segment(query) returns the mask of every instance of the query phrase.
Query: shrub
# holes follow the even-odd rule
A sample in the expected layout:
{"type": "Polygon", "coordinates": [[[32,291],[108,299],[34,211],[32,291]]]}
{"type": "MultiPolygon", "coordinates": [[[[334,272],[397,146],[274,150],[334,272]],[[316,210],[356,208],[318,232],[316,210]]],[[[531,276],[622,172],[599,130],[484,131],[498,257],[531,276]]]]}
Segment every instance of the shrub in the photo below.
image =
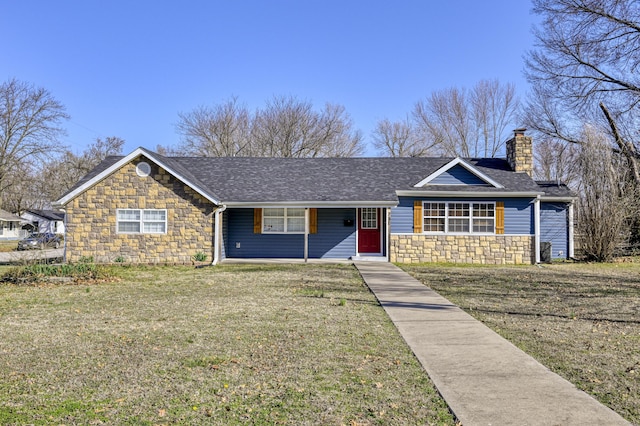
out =
{"type": "Polygon", "coordinates": [[[193,259],[197,262],[202,262],[206,261],[207,257],[206,253],[202,252],[197,252],[193,257],[193,259]]]}
{"type": "Polygon", "coordinates": [[[108,275],[106,269],[92,263],[79,263],[75,264],[62,264],[58,265],[40,264],[25,265],[12,268],[0,276],[0,282],[19,284],[29,284],[37,282],[48,281],[59,278],[65,278],[76,281],[79,280],[92,280],[102,278],[106,278],[108,275]]]}

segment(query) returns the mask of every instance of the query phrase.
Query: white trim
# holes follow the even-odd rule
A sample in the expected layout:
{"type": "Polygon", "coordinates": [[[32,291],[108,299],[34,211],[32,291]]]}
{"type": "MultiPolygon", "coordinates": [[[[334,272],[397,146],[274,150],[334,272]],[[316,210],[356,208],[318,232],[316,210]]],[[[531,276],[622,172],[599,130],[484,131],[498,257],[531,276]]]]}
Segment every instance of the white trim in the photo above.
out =
{"type": "Polygon", "coordinates": [[[420,234],[431,235],[482,235],[487,236],[496,235],[496,201],[488,201],[484,200],[480,201],[466,200],[451,201],[439,200],[422,200],[422,210],[423,232],[420,234]],[[445,222],[444,223],[445,227],[444,231],[424,231],[424,223],[426,207],[425,206],[426,203],[430,203],[445,204],[445,216],[429,216],[429,218],[444,218],[445,222]],[[493,219],[493,232],[473,232],[474,219],[493,219]],[[468,219],[469,231],[461,232],[449,231],[449,227],[450,219],[468,219]],[[474,216],[473,204],[481,204],[492,205],[493,207],[494,217],[484,216],[474,216]],[[449,214],[450,210],[450,204],[467,204],[469,207],[469,216],[453,216],[449,214]]]}
{"type": "Polygon", "coordinates": [[[534,232],[535,236],[534,237],[535,263],[539,264],[541,260],[540,257],[540,251],[541,229],[540,231],[541,218],[540,197],[537,197],[534,202],[534,232]]]}
{"type": "Polygon", "coordinates": [[[271,207],[276,208],[338,208],[336,207],[347,208],[376,207],[394,207],[398,206],[398,201],[361,201],[357,202],[351,201],[337,201],[329,202],[307,201],[289,201],[279,202],[275,201],[259,202],[253,202],[225,202],[224,204],[230,208],[267,208],[271,207]]]}
{"type": "Polygon", "coordinates": [[[423,191],[415,190],[396,190],[396,195],[401,196],[426,197],[451,198],[466,198],[470,197],[475,198],[533,198],[544,194],[541,192],[491,192],[469,191],[458,191],[454,192],[450,191],[446,192],[444,191],[422,190],[423,191]]]}
{"type": "Polygon", "coordinates": [[[544,195],[539,198],[543,202],[564,202],[569,203],[574,201],[578,198],[574,197],[564,197],[544,196],[544,195]]]}
{"type": "Polygon", "coordinates": [[[150,235],[163,235],[168,233],[168,214],[167,209],[152,209],[130,208],[118,208],[116,211],[116,234],[122,234],[137,235],[141,234],[150,235]],[[157,224],[162,223],[164,224],[164,228],[163,232],[145,232],[144,227],[145,223],[153,223],[157,224]],[[120,219],[119,214],[124,211],[138,211],[140,216],[139,220],[134,220],[120,219]],[[144,212],[164,212],[164,220],[144,220],[144,212]],[[139,231],[120,231],[120,222],[131,223],[139,223],[139,231]]]}
{"type": "Polygon", "coordinates": [[[399,233],[392,233],[389,235],[396,236],[416,236],[423,235],[432,237],[433,236],[445,236],[449,235],[464,236],[495,236],[502,237],[500,236],[519,237],[534,237],[536,234],[486,234],[474,233],[476,234],[464,233],[449,234],[439,233],[412,233],[403,232],[399,233]]]}
{"type": "Polygon", "coordinates": [[[112,165],[77,188],[65,195],[54,203],[56,205],[64,205],[82,193],[106,178],[110,175],[138,157],[143,156],[152,161],[157,165],[161,167],[181,182],[190,187],[196,192],[201,195],[206,199],[217,205],[222,203],[202,188],[182,176],[170,167],[160,160],[152,153],[140,147],[135,150],[112,165]]]}
{"type": "Polygon", "coordinates": [[[569,232],[568,251],[569,251],[568,256],[570,258],[574,258],[574,204],[573,202],[569,204],[568,215],[568,234],[569,232]]]}
{"type": "MultiPolygon", "coordinates": [[[[443,166],[421,181],[413,186],[417,188],[423,187],[439,176],[443,173],[447,171],[456,166],[460,165],[468,171],[477,177],[493,187],[502,189],[504,186],[478,170],[474,167],[459,157],[457,157],[451,161],[443,166]]],[[[463,184],[457,184],[460,185],[465,185],[463,184]]]]}
{"type": "MultiPolygon", "coordinates": [[[[371,252],[361,253],[359,250],[359,234],[361,227],[361,218],[360,214],[362,208],[376,208],[377,211],[383,208],[381,207],[372,207],[369,206],[365,207],[360,207],[356,209],[356,257],[365,256],[383,256],[383,251],[384,235],[381,220],[381,212],[377,212],[378,226],[380,237],[380,252],[371,252]]],[[[363,228],[366,230],[375,229],[373,228],[363,228]]]]}
{"type": "Polygon", "coordinates": [[[216,265],[220,262],[222,254],[223,234],[222,236],[223,225],[222,227],[223,213],[227,207],[224,205],[216,209],[214,213],[215,221],[215,235],[214,256],[213,260],[212,265],[216,265]]]}
{"type": "Polygon", "coordinates": [[[268,208],[263,208],[261,212],[262,216],[261,222],[262,226],[261,234],[303,234],[306,232],[306,228],[300,231],[288,231],[288,219],[301,218],[305,219],[305,228],[306,226],[306,220],[307,208],[302,207],[298,208],[286,207],[268,207],[274,209],[283,209],[283,216],[266,216],[264,211],[268,208]],[[275,231],[265,230],[265,216],[275,218],[283,218],[283,231],[275,231]],[[301,216],[289,216],[288,211],[293,209],[300,210],[304,210],[305,215],[301,216]]]}
{"type": "Polygon", "coordinates": [[[151,171],[151,167],[148,162],[144,161],[140,161],[136,166],[136,174],[140,177],[147,177],[150,175],[151,171]]]}

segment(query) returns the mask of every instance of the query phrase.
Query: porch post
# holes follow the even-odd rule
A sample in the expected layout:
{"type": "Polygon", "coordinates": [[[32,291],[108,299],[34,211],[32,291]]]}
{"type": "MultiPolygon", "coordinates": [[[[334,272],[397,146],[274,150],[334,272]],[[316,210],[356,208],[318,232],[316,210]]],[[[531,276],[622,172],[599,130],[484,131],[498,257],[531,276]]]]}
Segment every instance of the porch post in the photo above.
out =
{"type": "Polygon", "coordinates": [[[223,239],[222,232],[222,220],[223,216],[222,213],[227,209],[226,204],[217,208],[214,213],[214,247],[213,260],[212,265],[217,265],[221,259],[223,239]]]}
{"type": "Polygon", "coordinates": [[[308,260],[308,251],[309,235],[310,227],[309,220],[310,216],[309,212],[309,208],[305,208],[305,221],[304,242],[304,261],[307,262],[308,260]]]}
{"type": "Polygon", "coordinates": [[[540,263],[540,240],[541,236],[540,227],[541,220],[540,219],[540,196],[537,196],[534,203],[534,239],[535,261],[536,265],[540,263]]]}
{"type": "Polygon", "coordinates": [[[386,219],[386,231],[385,235],[386,241],[385,247],[386,245],[386,259],[388,263],[390,260],[391,238],[391,222],[390,224],[391,216],[391,209],[392,208],[388,207],[386,209],[385,207],[386,213],[385,217],[386,219]]]}

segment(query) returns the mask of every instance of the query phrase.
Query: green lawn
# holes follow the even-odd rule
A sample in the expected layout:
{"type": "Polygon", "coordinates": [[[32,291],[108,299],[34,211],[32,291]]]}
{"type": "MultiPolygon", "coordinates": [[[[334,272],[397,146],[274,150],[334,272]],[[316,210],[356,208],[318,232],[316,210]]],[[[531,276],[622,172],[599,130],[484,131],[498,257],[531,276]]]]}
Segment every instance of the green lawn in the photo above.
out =
{"type": "Polygon", "coordinates": [[[87,285],[0,286],[0,424],[291,424],[378,425],[395,424],[455,424],[447,407],[396,330],[351,265],[313,265],[279,266],[243,265],[200,268],[176,267],[115,267],[120,279],[87,285]]]}

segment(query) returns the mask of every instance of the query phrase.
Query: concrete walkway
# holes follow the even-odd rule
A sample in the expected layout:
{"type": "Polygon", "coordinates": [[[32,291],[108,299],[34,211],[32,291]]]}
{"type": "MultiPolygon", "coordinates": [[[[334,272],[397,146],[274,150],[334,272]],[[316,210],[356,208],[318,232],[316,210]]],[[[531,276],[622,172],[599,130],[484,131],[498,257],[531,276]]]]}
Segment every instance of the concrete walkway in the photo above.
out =
{"type": "Polygon", "coordinates": [[[356,262],[356,267],[422,365],[457,418],[464,426],[487,425],[630,425],[623,418],[542,365],[459,308],[390,263],[356,262]]]}

